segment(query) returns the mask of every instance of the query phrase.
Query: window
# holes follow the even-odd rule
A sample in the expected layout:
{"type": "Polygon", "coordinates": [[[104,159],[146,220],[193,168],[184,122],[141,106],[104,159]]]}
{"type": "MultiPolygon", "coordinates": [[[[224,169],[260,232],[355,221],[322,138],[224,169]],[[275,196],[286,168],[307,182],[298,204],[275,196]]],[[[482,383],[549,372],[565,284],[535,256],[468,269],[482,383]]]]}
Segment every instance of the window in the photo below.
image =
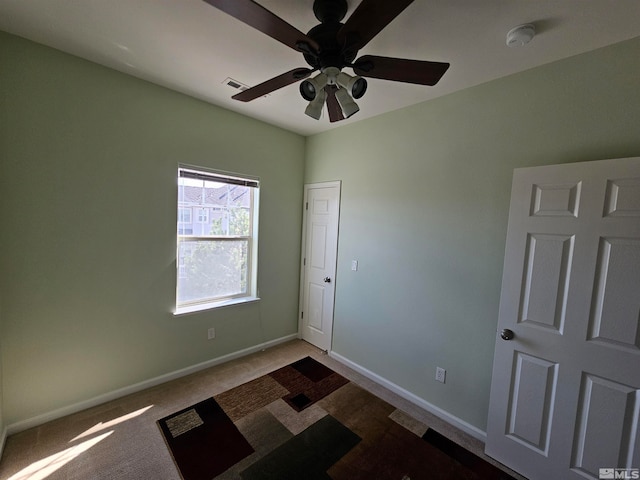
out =
{"type": "Polygon", "coordinates": [[[258,192],[259,184],[257,179],[180,167],[178,172],[177,273],[177,313],[254,299],[256,295],[258,192]],[[192,222],[192,208],[198,224],[186,226],[192,222]]]}
{"type": "Polygon", "coordinates": [[[209,213],[207,208],[202,208],[198,209],[198,222],[201,223],[208,223],[208,217],[209,217],[208,213],[209,213]]]}
{"type": "Polygon", "coordinates": [[[192,221],[191,213],[191,208],[183,207],[179,207],[178,214],[178,223],[183,224],[190,224],[192,221]]]}

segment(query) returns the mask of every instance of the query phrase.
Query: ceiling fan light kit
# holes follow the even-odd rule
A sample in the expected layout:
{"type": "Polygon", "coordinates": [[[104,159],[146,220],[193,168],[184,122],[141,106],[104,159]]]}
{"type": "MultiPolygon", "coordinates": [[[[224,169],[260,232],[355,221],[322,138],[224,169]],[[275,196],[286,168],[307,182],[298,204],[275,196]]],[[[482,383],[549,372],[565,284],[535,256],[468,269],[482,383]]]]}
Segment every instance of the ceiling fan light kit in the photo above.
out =
{"type": "Polygon", "coordinates": [[[305,114],[312,118],[318,120],[320,119],[325,101],[326,101],[327,95],[324,89],[322,89],[318,93],[313,100],[311,100],[305,110],[305,114]]]}
{"type": "Polygon", "coordinates": [[[362,97],[366,91],[368,85],[366,80],[360,76],[352,76],[347,74],[341,71],[337,77],[337,81],[340,86],[346,89],[349,94],[355,99],[358,99],[362,97]]]}
{"type": "Polygon", "coordinates": [[[359,111],[359,107],[356,103],[347,92],[344,88],[340,88],[336,90],[335,95],[342,110],[344,117],[348,118],[359,111]]]}
{"type": "Polygon", "coordinates": [[[356,60],[357,53],[361,49],[411,4],[414,0],[362,0],[346,22],[342,23],[348,9],[347,0],[315,0],[313,4],[314,15],[321,23],[304,34],[253,0],[202,0],[304,55],[305,60],[311,68],[298,68],[275,77],[231,97],[241,101],[250,101],[301,80],[300,93],[309,103],[304,113],[319,120],[325,101],[331,123],[350,117],[360,109],[354,100],[362,97],[367,89],[366,77],[431,86],[437,83],[449,67],[449,63],[424,61],[366,55],[356,60]],[[344,67],[353,68],[356,77],[341,71],[344,67]],[[314,78],[306,79],[315,71],[322,72],[314,78]]]}
{"type": "Polygon", "coordinates": [[[300,84],[300,92],[303,98],[308,101],[313,101],[316,97],[319,92],[324,89],[327,84],[329,79],[327,75],[322,73],[311,79],[305,80],[300,84]]]}
{"type": "Polygon", "coordinates": [[[330,66],[324,68],[320,74],[313,78],[305,80],[300,84],[300,92],[302,97],[306,100],[310,102],[304,113],[317,120],[320,118],[323,105],[327,97],[326,93],[324,89],[327,85],[335,87],[333,91],[342,112],[343,118],[348,118],[360,110],[353,99],[361,98],[366,91],[367,83],[365,79],[359,76],[352,76],[340,71],[340,68],[330,66]],[[319,104],[318,93],[324,93],[323,99],[319,104]]]}

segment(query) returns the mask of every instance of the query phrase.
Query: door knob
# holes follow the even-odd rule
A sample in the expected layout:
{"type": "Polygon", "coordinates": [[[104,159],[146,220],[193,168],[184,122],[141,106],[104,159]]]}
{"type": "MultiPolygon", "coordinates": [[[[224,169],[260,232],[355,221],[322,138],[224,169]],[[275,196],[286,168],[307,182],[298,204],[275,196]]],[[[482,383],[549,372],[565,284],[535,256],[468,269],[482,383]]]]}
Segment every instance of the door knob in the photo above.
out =
{"type": "Polygon", "coordinates": [[[512,330],[508,329],[503,329],[500,334],[500,335],[502,339],[507,341],[513,339],[515,336],[514,332],[512,330]]]}
{"type": "Polygon", "coordinates": [[[325,283],[330,283],[331,281],[330,277],[325,277],[324,280],[325,283]]]}

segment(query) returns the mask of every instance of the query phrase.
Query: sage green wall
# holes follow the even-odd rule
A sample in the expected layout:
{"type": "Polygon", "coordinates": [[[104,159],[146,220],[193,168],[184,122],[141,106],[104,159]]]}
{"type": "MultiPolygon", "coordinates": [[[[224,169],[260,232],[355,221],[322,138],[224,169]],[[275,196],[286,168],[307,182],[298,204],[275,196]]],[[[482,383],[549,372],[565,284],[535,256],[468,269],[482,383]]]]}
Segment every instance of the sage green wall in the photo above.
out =
{"type": "MultiPolygon", "coordinates": [[[[307,142],[305,179],[307,183],[342,179],[342,195],[333,350],[480,429],[485,430],[498,311],[512,172],[519,167],[640,155],[640,37],[636,39],[548,65],[308,138],[307,142]],[[441,385],[434,380],[436,366],[447,368],[447,383],[441,385]],[[359,260],[359,272],[350,271],[351,259],[359,260]]],[[[371,90],[360,102],[376,101],[371,90]]]]}
{"type": "MultiPolygon", "coordinates": [[[[0,295],[0,460],[2,455],[3,440],[3,436],[5,431],[4,412],[3,407],[3,388],[2,375],[3,371],[2,366],[2,300],[0,295]]],[[[0,249],[2,244],[0,242],[0,249]]]]}
{"type": "Polygon", "coordinates": [[[0,32],[0,257],[2,312],[4,419],[8,425],[170,372],[297,332],[299,259],[305,138],[60,52],[0,32]],[[259,271],[260,302],[174,318],[176,237],[177,162],[260,176],[261,180],[259,271]],[[207,341],[207,328],[216,327],[217,339],[207,341]]]}

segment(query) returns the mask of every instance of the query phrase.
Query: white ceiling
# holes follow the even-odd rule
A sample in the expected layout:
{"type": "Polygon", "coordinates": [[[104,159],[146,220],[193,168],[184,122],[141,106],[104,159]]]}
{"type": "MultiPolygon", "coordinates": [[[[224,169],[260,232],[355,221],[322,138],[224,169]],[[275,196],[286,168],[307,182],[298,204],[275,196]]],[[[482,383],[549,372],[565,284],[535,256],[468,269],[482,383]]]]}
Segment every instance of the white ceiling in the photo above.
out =
{"type": "MultiPolygon", "coordinates": [[[[367,94],[358,101],[361,111],[349,119],[331,124],[325,114],[318,122],[303,114],[306,105],[295,84],[248,103],[231,100],[231,96],[238,92],[224,83],[228,76],[250,87],[296,67],[307,67],[302,55],[199,0],[0,0],[0,29],[90,60],[129,74],[304,135],[316,133],[424,101],[527,69],[621,41],[640,36],[640,0],[416,0],[359,53],[425,60],[450,62],[451,66],[438,85],[430,87],[370,79],[367,94]],[[538,33],[531,43],[522,48],[508,48],[505,41],[507,31],[522,23],[534,23],[538,33]]],[[[258,0],[261,4],[305,33],[318,23],[312,12],[313,0],[258,0]]],[[[349,0],[349,15],[361,0],[349,0]]]]}

